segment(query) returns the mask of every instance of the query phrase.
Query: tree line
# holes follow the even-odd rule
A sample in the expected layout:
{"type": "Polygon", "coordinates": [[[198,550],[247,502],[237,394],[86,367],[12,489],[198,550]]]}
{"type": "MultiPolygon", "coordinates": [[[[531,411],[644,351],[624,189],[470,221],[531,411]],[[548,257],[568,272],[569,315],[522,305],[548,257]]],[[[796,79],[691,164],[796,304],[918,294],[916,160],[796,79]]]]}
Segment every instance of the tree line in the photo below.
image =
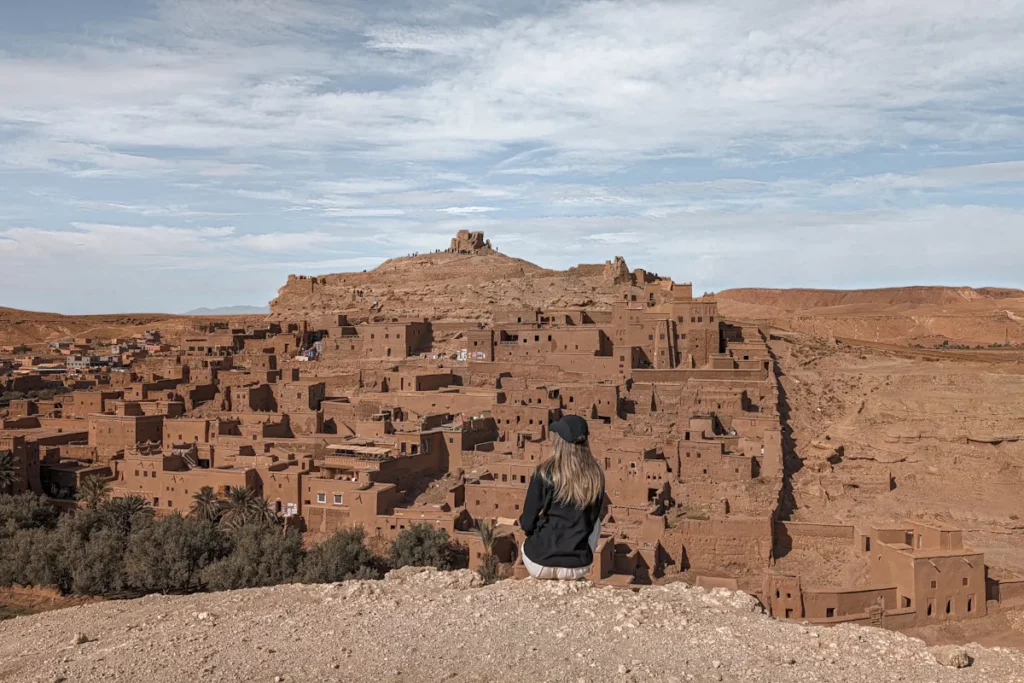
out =
{"type": "MultiPolygon", "coordinates": [[[[85,478],[78,494],[83,506],[72,514],[62,513],[44,497],[33,493],[0,496],[0,585],[56,586],[63,594],[116,597],[149,593],[178,593],[258,587],[297,582],[312,583],[381,578],[387,570],[410,565],[452,569],[467,566],[468,552],[444,531],[425,524],[411,526],[398,535],[384,555],[371,552],[363,528],[343,528],[311,548],[305,548],[300,530],[284,526],[267,501],[248,489],[234,489],[224,498],[207,486],[194,495],[189,513],[157,516],[147,500],[137,495],[109,499],[109,484],[98,478],[85,478]]],[[[497,561],[487,552],[481,573],[488,582],[500,578],[497,561]]],[[[493,526],[483,525],[478,528],[487,549],[493,541],[493,526]]]]}

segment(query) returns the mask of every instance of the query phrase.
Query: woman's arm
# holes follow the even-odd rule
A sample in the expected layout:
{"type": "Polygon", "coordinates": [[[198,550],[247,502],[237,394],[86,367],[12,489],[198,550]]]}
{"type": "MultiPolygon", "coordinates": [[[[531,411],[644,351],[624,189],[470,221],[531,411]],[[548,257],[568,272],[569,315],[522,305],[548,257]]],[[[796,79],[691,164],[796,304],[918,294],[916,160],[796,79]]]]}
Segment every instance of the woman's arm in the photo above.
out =
{"type": "Polygon", "coordinates": [[[544,506],[543,484],[539,473],[534,473],[529,484],[522,514],[519,520],[520,526],[529,537],[536,528],[538,518],[544,506]]]}

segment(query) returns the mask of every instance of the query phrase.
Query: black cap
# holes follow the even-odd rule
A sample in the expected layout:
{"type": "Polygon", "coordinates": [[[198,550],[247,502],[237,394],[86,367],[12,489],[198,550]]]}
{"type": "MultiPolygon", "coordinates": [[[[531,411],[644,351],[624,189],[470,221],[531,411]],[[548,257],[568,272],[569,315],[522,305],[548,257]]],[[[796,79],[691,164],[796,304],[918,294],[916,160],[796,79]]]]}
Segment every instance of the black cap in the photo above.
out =
{"type": "Polygon", "coordinates": [[[585,419],[576,415],[568,415],[549,425],[550,430],[559,435],[562,439],[571,444],[581,444],[586,442],[589,434],[588,424],[585,419]]]}

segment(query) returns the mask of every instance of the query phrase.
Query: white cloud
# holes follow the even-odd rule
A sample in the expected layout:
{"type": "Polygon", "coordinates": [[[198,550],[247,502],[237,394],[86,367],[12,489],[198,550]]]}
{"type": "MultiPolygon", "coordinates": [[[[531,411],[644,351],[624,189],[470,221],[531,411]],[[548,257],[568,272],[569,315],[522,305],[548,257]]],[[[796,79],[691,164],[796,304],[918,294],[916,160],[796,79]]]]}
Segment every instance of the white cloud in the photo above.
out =
{"type": "MultiPolygon", "coordinates": [[[[0,265],[28,276],[31,266],[60,267],[70,280],[103,282],[109,272],[175,269],[183,273],[227,271],[219,282],[265,294],[278,286],[279,269],[349,264],[444,246],[457,228],[486,229],[495,245],[536,261],[553,258],[535,246],[557,234],[566,257],[602,262],[620,248],[655,269],[727,287],[742,277],[813,283],[855,284],[865,277],[935,281],[950,273],[973,272],[979,280],[1004,271],[989,268],[992,238],[1014,241],[1024,187],[1024,5],[1010,0],[882,3],[871,0],[796,0],[757,4],[735,0],[507,3],[361,3],[302,0],[158,0],[104,24],[65,34],[7,35],[0,59],[0,118],[0,265]],[[941,259],[932,243],[937,236],[962,250],[953,264],[941,259]],[[155,219],[161,225],[115,226],[125,214],[155,219]],[[913,235],[929,242],[925,250],[896,240],[913,235]],[[963,242],[952,222],[964,232],[992,237],[963,242]]],[[[114,308],[138,300],[115,290],[114,308]]],[[[158,294],[177,298],[178,287],[166,286],[158,294]]]]}
{"type": "Polygon", "coordinates": [[[496,207],[480,206],[459,206],[457,207],[449,207],[441,209],[438,209],[439,212],[454,215],[465,215],[486,213],[500,210],[496,207]]]}

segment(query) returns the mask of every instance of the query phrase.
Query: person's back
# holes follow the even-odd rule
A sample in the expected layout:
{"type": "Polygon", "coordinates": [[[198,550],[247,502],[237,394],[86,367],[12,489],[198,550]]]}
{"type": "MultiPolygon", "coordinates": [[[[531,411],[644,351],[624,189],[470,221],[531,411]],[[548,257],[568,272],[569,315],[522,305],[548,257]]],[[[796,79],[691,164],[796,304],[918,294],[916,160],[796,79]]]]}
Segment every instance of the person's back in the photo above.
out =
{"type": "Polygon", "coordinates": [[[528,537],[522,547],[523,561],[530,574],[536,578],[579,579],[586,575],[592,565],[600,530],[600,516],[604,493],[603,471],[591,454],[587,444],[588,428],[585,419],[575,416],[568,416],[552,424],[552,456],[538,466],[530,483],[519,523],[528,537]]]}

